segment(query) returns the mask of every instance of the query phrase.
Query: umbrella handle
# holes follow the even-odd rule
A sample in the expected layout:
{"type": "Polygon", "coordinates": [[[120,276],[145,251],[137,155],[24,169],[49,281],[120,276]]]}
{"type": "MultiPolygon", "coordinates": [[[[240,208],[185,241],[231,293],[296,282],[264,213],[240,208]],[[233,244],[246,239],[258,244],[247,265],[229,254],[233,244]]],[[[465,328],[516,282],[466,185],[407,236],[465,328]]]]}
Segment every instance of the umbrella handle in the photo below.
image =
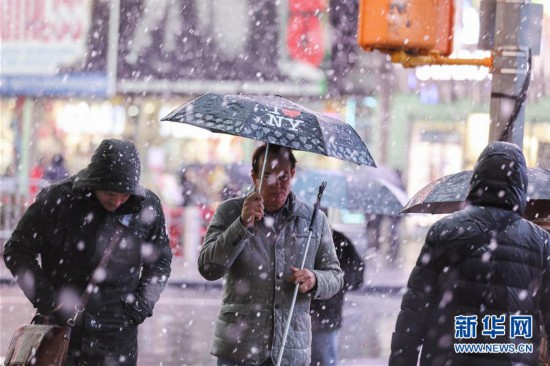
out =
{"type": "Polygon", "coordinates": [[[323,181],[321,185],[319,186],[319,190],[317,196],[316,202],[315,202],[312,216],[311,221],[309,227],[310,234],[313,230],[313,226],[322,197],[322,196],[327,185],[327,181],[323,181]]]}
{"type": "MultiPolygon", "coordinates": [[[[281,348],[279,352],[276,365],[279,366],[281,365],[283,355],[286,342],[294,309],[297,298],[300,283],[297,283],[295,286],[292,300],[285,326],[281,348]]],[[[323,182],[319,187],[319,189],[316,201],[314,207],[310,225],[308,238],[303,257],[300,269],[304,268],[306,259],[312,236],[313,232],[313,226],[317,211],[321,201],[324,190],[327,186],[327,182],[323,182]]]]}
{"type": "Polygon", "coordinates": [[[261,190],[263,182],[265,170],[267,159],[269,148],[270,143],[266,143],[266,148],[264,156],[264,159],[261,172],[260,178],[260,182],[258,187],[257,189],[259,194],[261,191],[261,190]]]}

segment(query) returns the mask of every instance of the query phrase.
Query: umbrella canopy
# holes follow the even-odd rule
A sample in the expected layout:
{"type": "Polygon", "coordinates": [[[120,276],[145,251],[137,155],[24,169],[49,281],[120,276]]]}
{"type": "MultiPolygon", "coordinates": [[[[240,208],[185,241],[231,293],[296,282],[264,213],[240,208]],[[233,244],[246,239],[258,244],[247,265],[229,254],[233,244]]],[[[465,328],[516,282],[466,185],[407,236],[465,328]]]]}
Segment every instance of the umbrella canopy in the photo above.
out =
{"type": "Polygon", "coordinates": [[[365,166],[358,166],[350,172],[346,170],[346,174],[352,177],[354,181],[369,181],[378,178],[390,183],[404,190],[401,176],[396,169],[393,169],[385,165],[378,165],[377,167],[365,166]]]}
{"type": "MultiPolygon", "coordinates": [[[[465,201],[473,171],[469,170],[445,176],[429,184],[416,193],[403,209],[402,213],[424,213],[439,214],[450,213],[464,208],[466,203],[465,201]]],[[[525,215],[527,219],[542,219],[550,217],[550,170],[541,168],[528,168],[528,183],[527,192],[528,200],[525,215]]]]}
{"type": "Polygon", "coordinates": [[[355,130],[349,125],[329,115],[315,112],[279,96],[225,95],[207,93],[184,104],[162,119],[162,121],[171,121],[189,124],[215,132],[245,137],[268,143],[282,145],[293,149],[311,152],[352,162],[361,165],[375,166],[375,162],[367,148],[355,130]]]}
{"type": "Polygon", "coordinates": [[[349,190],[345,175],[343,173],[336,171],[301,169],[296,171],[292,184],[292,191],[304,201],[309,203],[314,202],[317,196],[319,182],[326,181],[328,184],[323,194],[322,207],[344,208],[348,208],[351,202],[348,196],[349,190]]]}
{"type": "Polygon", "coordinates": [[[312,170],[303,170],[296,173],[293,184],[293,191],[300,197],[307,202],[311,202],[315,200],[316,192],[316,187],[320,181],[327,181],[328,185],[323,196],[323,202],[322,206],[326,207],[339,208],[365,213],[389,216],[399,216],[404,206],[407,202],[409,198],[405,192],[400,188],[384,179],[373,176],[369,179],[360,179],[358,175],[336,171],[312,170]]]}

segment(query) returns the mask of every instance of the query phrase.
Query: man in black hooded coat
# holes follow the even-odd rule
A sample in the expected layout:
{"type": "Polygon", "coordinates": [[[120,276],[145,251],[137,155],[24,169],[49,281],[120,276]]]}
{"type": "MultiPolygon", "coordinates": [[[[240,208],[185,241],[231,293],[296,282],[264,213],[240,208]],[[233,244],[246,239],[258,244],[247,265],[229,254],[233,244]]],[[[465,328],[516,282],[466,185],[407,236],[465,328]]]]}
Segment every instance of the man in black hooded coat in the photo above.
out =
{"type": "Polygon", "coordinates": [[[405,365],[416,365],[420,351],[420,365],[463,365],[474,366],[537,365],[542,326],[550,333],[550,234],[522,217],[526,204],[527,170],[523,154],[517,146],[506,142],[495,142],[487,146],[481,154],[474,169],[467,198],[468,207],[441,219],[430,228],[416,265],[409,278],[407,291],[403,297],[391,345],[390,366],[405,365]],[[531,353],[481,353],[457,353],[454,346],[463,344],[503,344],[507,346],[533,348],[531,353]],[[511,316],[532,316],[532,338],[526,332],[517,337],[511,337],[511,316]],[[465,315],[478,322],[469,333],[463,333],[461,329],[465,315]]]}
{"type": "Polygon", "coordinates": [[[109,139],[103,141],[95,152],[88,167],[73,176],[50,186],[41,191],[34,202],[25,212],[4,248],[4,261],[26,296],[42,316],[52,322],[62,324],[72,317],[79,299],[111,240],[118,241],[104,270],[96,273],[97,287],[92,291],[84,312],[78,315],[72,333],[66,365],[135,365],[137,361],[137,326],[153,314],[153,308],[165,286],[169,276],[172,256],[165,228],[165,221],[160,200],[153,192],[140,186],[140,159],[134,144],[127,141],[109,139]]]}

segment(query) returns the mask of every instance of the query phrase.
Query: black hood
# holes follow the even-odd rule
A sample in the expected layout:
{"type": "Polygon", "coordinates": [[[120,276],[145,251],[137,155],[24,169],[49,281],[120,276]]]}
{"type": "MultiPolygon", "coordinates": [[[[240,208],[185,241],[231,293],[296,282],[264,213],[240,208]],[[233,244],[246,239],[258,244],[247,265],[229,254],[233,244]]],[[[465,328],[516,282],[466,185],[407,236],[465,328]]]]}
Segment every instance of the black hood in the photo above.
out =
{"type": "Polygon", "coordinates": [[[141,170],[140,159],[139,155],[135,146],[132,142],[114,139],[107,139],[102,141],[92,157],[89,165],[77,174],[73,189],[94,191],[98,190],[129,194],[143,197],[144,193],[144,189],[139,184],[141,170]]]}
{"type": "Polygon", "coordinates": [[[470,204],[484,206],[490,206],[499,207],[517,212],[523,215],[526,207],[526,192],[528,181],[526,162],[523,154],[517,145],[506,142],[495,142],[490,144],[482,151],[474,168],[472,178],[470,182],[467,200],[470,204]]]}

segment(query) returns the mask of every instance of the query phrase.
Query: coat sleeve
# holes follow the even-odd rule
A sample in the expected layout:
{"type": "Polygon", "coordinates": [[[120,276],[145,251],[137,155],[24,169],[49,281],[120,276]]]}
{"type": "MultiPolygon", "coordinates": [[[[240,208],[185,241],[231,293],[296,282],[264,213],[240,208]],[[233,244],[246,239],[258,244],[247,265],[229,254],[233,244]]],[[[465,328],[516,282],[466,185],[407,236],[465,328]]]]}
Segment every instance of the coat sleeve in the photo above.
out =
{"type": "Polygon", "coordinates": [[[316,289],[313,295],[315,299],[325,300],[330,298],[340,291],[344,285],[343,273],[340,267],[333,239],[332,232],[329,226],[328,220],[323,212],[319,212],[319,217],[322,221],[321,228],[321,238],[319,248],[315,258],[315,266],[312,271],[316,277],[316,289]]]}
{"type": "Polygon", "coordinates": [[[39,193],[34,203],[29,206],[18,223],[14,231],[4,247],[4,261],[6,266],[12,274],[25,295],[39,312],[43,314],[50,314],[56,306],[54,288],[43,271],[37,259],[46,245],[55,245],[51,241],[52,228],[55,228],[61,205],[51,187],[47,187],[39,193]]]}
{"type": "Polygon", "coordinates": [[[407,290],[404,295],[402,301],[391,343],[391,351],[389,361],[389,366],[410,365],[416,365],[419,353],[419,349],[423,342],[427,326],[427,319],[436,300],[435,290],[439,271],[437,263],[438,261],[438,256],[434,238],[435,236],[433,226],[428,232],[425,243],[418,258],[415,266],[412,271],[407,284],[407,290]]]}
{"type": "Polygon", "coordinates": [[[208,227],[198,260],[198,266],[200,274],[206,279],[212,281],[221,278],[228,270],[242,251],[246,244],[246,239],[252,237],[253,233],[245,228],[240,222],[240,206],[235,203],[230,201],[221,204],[216,210],[208,227]]]}
{"type": "Polygon", "coordinates": [[[151,250],[146,250],[146,255],[144,257],[140,279],[138,288],[136,292],[137,302],[135,306],[141,316],[142,320],[148,317],[152,316],[154,307],[166,285],[171,272],[171,268],[172,254],[166,230],[165,219],[161,203],[159,198],[151,192],[152,198],[152,203],[144,208],[147,210],[152,210],[155,218],[152,225],[147,238],[146,245],[150,246],[151,250]]]}

